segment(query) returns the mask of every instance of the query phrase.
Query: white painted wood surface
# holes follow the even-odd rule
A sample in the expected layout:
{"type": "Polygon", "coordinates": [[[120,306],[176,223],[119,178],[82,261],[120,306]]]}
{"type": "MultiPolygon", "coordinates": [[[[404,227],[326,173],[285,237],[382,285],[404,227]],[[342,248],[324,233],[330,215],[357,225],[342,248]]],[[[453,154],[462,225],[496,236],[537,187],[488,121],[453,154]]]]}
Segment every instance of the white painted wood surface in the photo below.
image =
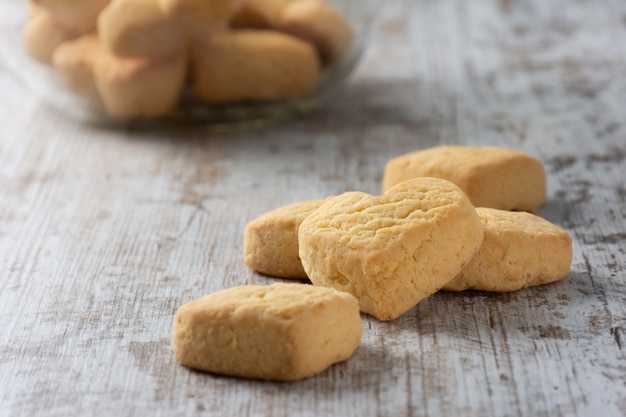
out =
{"type": "Polygon", "coordinates": [[[626,1],[536,0],[521,1],[397,0],[387,3],[367,54],[348,84],[329,104],[304,118],[265,130],[217,135],[198,129],[156,132],[110,131],[78,124],[52,111],[0,67],[0,416],[192,416],[626,416],[626,1]],[[550,198],[540,214],[571,231],[575,244],[571,274],[562,282],[509,294],[437,293],[397,320],[385,324],[364,316],[363,344],[351,359],[319,375],[297,383],[270,383],[235,379],[194,372],[178,365],[170,350],[172,316],[180,304],[218,289],[244,283],[269,283],[275,281],[250,271],[242,262],[242,233],[247,221],[268,210],[291,202],[354,190],[378,193],[385,162],[391,157],[425,147],[450,143],[506,146],[534,154],[546,164],[550,198]]]}

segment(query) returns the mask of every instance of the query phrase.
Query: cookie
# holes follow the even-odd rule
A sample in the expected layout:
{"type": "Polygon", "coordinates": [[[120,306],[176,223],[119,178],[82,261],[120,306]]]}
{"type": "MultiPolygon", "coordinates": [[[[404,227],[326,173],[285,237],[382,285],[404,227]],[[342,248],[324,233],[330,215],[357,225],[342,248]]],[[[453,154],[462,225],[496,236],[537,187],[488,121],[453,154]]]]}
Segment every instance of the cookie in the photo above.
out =
{"type": "Polygon", "coordinates": [[[84,35],[77,39],[64,43],[57,48],[53,56],[53,65],[70,91],[79,96],[87,98],[95,103],[99,102],[99,98],[94,77],[94,65],[99,45],[98,37],[94,35],[84,35]]]}
{"type": "Polygon", "coordinates": [[[101,13],[98,20],[98,33],[104,47],[117,56],[128,58],[139,58],[162,57],[178,53],[186,49],[186,40],[183,33],[174,19],[167,17],[157,0],[113,0],[101,13]]]}
{"type": "Polygon", "coordinates": [[[172,114],[181,96],[186,73],[187,60],[185,55],[174,56],[158,59],[135,59],[119,58],[112,54],[104,52],[98,56],[94,71],[97,89],[103,101],[107,114],[115,118],[157,117],[172,114]]]}
{"type": "Polygon", "coordinates": [[[338,60],[349,48],[354,38],[354,30],[341,14],[329,4],[320,0],[299,0],[287,4],[280,16],[276,27],[280,30],[308,41],[316,45],[322,61],[324,65],[328,65],[338,60]]]}
{"type": "Polygon", "coordinates": [[[26,52],[34,59],[44,64],[50,65],[52,62],[52,57],[56,49],[63,43],[75,38],[75,34],[68,29],[60,25],[47,10],[41,8],[34,4],[31,7],[31,12],[22,32],[22,36],[26,52]]]}
{"type": "Polygon", "coordinates": [[[199,41],[203,40],[217,29],[221,30],[227,27],[229,18],[239,6],[240,0],[157,0],[167,16],[177,21],[179,26],[184,30],[189,37],[199,41]]]}
{"type": "Polygon", "coordinates": [[[96,30],[98,14],[109,4],[110,0],[34,0],[34,3],[48,10],[53,16],[58,23],[79,35],[90,33],[96,30]]]}
{"type": "Polygon", "coordinates": [[[277,277],[303,279],[307,278],[298,254],[298,230],[300,225],[305,218],[322,204],[324,200],[308,200],[281,207],[266,213],[253,220],[246,225],[244,236],[244,261],[250,268],[263,274],[277,277]]]}
{"type": "Polygon", "coordinates": [[[298,0],[243,0],[240,6],[230,18],[231,27],[236,28],[270,28],[276,26],[279,17],[285,6],[293,1],[300,1],[298,0]]]}
{"type": "Polygon", "coordinates": [[[357,300],[350,295],[333,289],[302,284],[278,283],[270,286],[244,285],[220,291],[190,302],[180,307],[176,313],[173,331],[173,350],[178,361],[188,367],[210,372],[248,378],[283,381],[298,380],[319,373],[336,363],[348,359],[360,344],[362,328],[357,300]]]}
{"type": "Polygon", "coordinates": [[[399,316],[441,288],[458,274],[471,259],[482,242],[483,234],[481,222],[473,206],[461,190],[449,181],[435,178],[419,178],[399,183],[379,197],[360,192],[349,192],[329,199],[303,221],[299,229],[299,252],[305,272],[315,285],[332,287],[353,294],[359,301],[361,310],[381,320],[390,320],[399,316]]]}
{"type": "Polygon", "coordinates": [[[487,208],[476,208],[483,225],[484,241],[471,262],[465,267],[461,273],[443,287],[444,290],[459,291],[471,289],[484,291],[503,292],[513,291],[532,286],[544,284],[564,278],[569,273],[572,259],[572,240],[567,231],[538,216],[524,212],[513,212],[487,208]]]}
{"type": "Polygon", "coordinates": [[[458,185],[466,194],[474,206],[510,210],[535,211],[545,202],[547,193],[546,178],[543,166],[539,160],[524,153],[504,148],[492,147],[440,146],[404,155],[391,160],[386,165],[383,182],[383,191],[398,183],[411,178],[428,176],[446,179],[458,185]]]}
{"type": "Polygon", "coordinates": [[[211,103],[220,103],[242,101],[260,101],[292,98],[311,92],[319,80],[321,69],[315,49],[308,43],[285,34],[266,30],[234,30],[217,33],[207,39],[205,43],[194,49],[193,85],[195,94],[200,100],[211,103]]]}

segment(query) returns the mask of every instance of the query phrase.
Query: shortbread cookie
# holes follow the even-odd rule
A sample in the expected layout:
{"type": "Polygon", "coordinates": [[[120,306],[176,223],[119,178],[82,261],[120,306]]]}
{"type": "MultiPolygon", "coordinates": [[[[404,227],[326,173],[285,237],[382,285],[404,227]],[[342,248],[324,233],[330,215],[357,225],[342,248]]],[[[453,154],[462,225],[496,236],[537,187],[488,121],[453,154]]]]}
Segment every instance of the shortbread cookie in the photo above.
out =
{"type": "Polygon", "coordinates": [[[186,66],[187,60],[185,54],[158,59],[130,59],[120,58],[108,53],[101,53],[95,67],[94,74],[98,91],[103,101],[107,114],[116,118],[155,117],[169,115],[174,111],[181,95],[186,73],[186,66]]]}
{"type": "Polygon", "coordinates": [[[303,221],[299,229],[299,251],[303,266],[310,280],[316,285],[328,286],[351,293],[359,300],[361,310],[381,320],[391,320],[401,315],[422,300],[437,291],[458,274],[471,259],[482,242],[483,235],[482,226],[474,208],[460,189],[449,181],[433,178],[419,178],[400,183],[380,196],[375,197],[361,192],[349,192],[329,199],[303,221]]]}
{"type": "Polygon", "coordinates": [[[278,24],[278,19],[285,6],[293,1],[301,1],[299,0],[242,0],[241,5],[232,16],[230,20],[232,28],[267,28],[274,27],[278,24]]]}
{"type": "Polygon", "coordinates": [[[61,25],[75,32],[79,35],[89,33],[96,30],[96,24],[99,13],[106,7],[110,0],[34,0],[35,3],[48,10],[61,25]]]}
{"type": "Polygon", "coordinates": [[[248,223],[244,233],[244,261],[250,268],[267,275],[285,278],[303,279],[307,278],[298,254],[298,230],[300,225],[305,218],[322,204],[325,200],[308,200],[284,206],[266,213],[248,223]]]}
{"type": "Polygon", "coordinates": [[[157,0],[169,16],[179,18],[191,22],[200,22],[207,23],[227,20],[240,5],[240,0],[157,0]]]}
{"type": "Polygon", "coordinates": [[[360,344],[362,328],[357,299],[348,294],[333,289],[302,284],[279,283],[269,286],[258,286],[246,285],[223,290],[190,302],[180,307],[176,314],[173,332],[173,348],[175,356],[183,365],[210,372],[249,378],[286,381],[302,379],[321,372],[336,363],[348,359],[360,344]]]}
{"type": "Polygon", "coordinates": [[[506,292],[556,281],[568,275],[572,259],[572,239],[566,231],[544,219],[526,212],[513,212],[487,208],[476,208],[483,225],[484,237],[482,245],[470,263],[450,282],[443,287],[444,290],[460,291],[469,289],[485,291],[506,292]]]}
{"type": "Polygon", "coordinates": [[[203,40],[217,29],[221,30],[226,27],[230,17],[235,11],[240,4],[240,0],[157,0],[161,6],[166,15],[176,20],[180,26],[188,35],[197,40],[203,40]]]}
{"type": "Polygon", "coordinates": [[[212,103],[219,103],[250,100],[255,101],[285,99],[303,95],[313,90],[317,83],[320,75],[320,64],[314,48],[308,43],[286,34],[264,30],[235,30],[225,31],[210,37],[204,45],[200,45],[195,49],[193,80],[195,93],[200,100],[212,103]]]}
{"type": "Polygon", "coordinates": [[[327,3],[321,0],[300,0],[289,3],[283,10],[276,27],[281,30],[313,43],[318,48],[324,66],[334,62],[344,55],[352,43],[354,36],[354,32],[351,26],[340,13],[327,3]]]}
{"type": "Polygon", "coordinates": [[[183,51],[186,47],[186,40],[181,29],[175,20],[167,16],[157,0],[113,0],[101,13],[98,20],[98,32],[104,47],[117,56],[131,58],[144,58],[168,56],[183,51]]]}
{"type": "Polygon", "coordinates": [[[541,162],[525,153],[503,148],[494,147],[440,146],[404,155],[391,160],[387,163],[383,181],[383,191],[406,179],[424,176],[436,177],[446,179],[458,185],[466,194],[474,206],[511,210],[536,211],[546,200],[546,176],[541,162]]]}
{"type": "Polygon", "coordinates": [[[97,36],[93,35],[85,35],[77,39],[64,43],[57,48],[53,56],[53,65],[62,78],[69,90],[75,94],[86,98],[95,103],[99,102],[99,98],[94,77],[94,67],[99,47],[99,42],[97,36]]]}
{"type": "Polygon", "coordinates": [[[55,21],[52,15],[46,10],[33,5],[31,15],[25,25],[22,35],[25,49],[30,56],[40,62],[49,65],[52,63],[52,57],[56,49],[63,43],[75,38],[75,34],[55,21]]]}

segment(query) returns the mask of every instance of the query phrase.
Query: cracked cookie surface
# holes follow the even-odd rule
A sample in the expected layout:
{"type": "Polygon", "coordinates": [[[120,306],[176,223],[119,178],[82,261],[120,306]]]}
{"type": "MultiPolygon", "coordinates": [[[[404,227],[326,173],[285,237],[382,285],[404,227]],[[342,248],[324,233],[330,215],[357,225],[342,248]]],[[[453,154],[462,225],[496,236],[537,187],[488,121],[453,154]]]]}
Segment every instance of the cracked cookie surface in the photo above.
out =
{"type": "Polygon", "coordinates": [[[449,181],[435,178],[419,178],[400,183],[379,197],[360,192],[349,192],[329,199],[303,221],[299,230],[300,259],[310,280],[316,285],[328,286],[351,293],[359,300],[361,310],[381,320],[391,320],[401,315],[422,300],[437,291],[458,274],[470,260],[482,242],[482,226],[474,208],[460,189],[449,181]]]}

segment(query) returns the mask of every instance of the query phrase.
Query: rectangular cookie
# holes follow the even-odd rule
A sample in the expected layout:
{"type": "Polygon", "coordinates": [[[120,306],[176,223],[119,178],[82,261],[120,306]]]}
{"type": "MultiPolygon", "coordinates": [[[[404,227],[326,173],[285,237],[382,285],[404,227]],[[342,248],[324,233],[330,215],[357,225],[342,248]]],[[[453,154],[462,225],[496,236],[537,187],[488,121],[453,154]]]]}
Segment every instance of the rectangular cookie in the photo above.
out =
{"type": "Polygon", "coordinates": [[[302,221],[322,204],[324,200],[308,200],[281,207],[266,213],[253,220],[246,225],[244,236],[244,262],[251,268],[266,275],[284,278],[306,279],[307,277],[299,257],[298,230],[302,221]]]}
{"type": "Polygon", "coordinates": [[[567,231],[538,216],[525,212],[513,212],[488,208],[476,208],[483,225],[484,235],[483,243],[471,261],[454,279],[444,286],[443,290],[459,291],[466,290],[474,290],[498,292],[508,292],[556,281],[567,276],[569,272],[573,255],[572,250],[572,240],[567,231]]]}
{"type": "Polygon", "coordinates": [[[546,176],[542,163],[537,159],[525,153],[501,147],[443,146],[439,146],[403,155],[388,161],[385,169],[383,181],[383,191],[405,180],[418,177],[435,177],[448,180],[460,187],[475,207],[487,207],[505,210],[536,211],[545,201],[547,193],[547,183],[546,176]]]}
{"type": "Polygon", "coordinates": [[[348,359],[360,344],[361,334],[361,320],[357,300],[349,294],[328,288],[294,283],[279,283],[269,286],[244,285],[220,291],[190,302],[180,307],[176,314],[173,332],[173,347],[175,356],[185,366],[210,372],[248,378],[284,381],[297,380],[322,372],[333,364],[348,359]]]}

